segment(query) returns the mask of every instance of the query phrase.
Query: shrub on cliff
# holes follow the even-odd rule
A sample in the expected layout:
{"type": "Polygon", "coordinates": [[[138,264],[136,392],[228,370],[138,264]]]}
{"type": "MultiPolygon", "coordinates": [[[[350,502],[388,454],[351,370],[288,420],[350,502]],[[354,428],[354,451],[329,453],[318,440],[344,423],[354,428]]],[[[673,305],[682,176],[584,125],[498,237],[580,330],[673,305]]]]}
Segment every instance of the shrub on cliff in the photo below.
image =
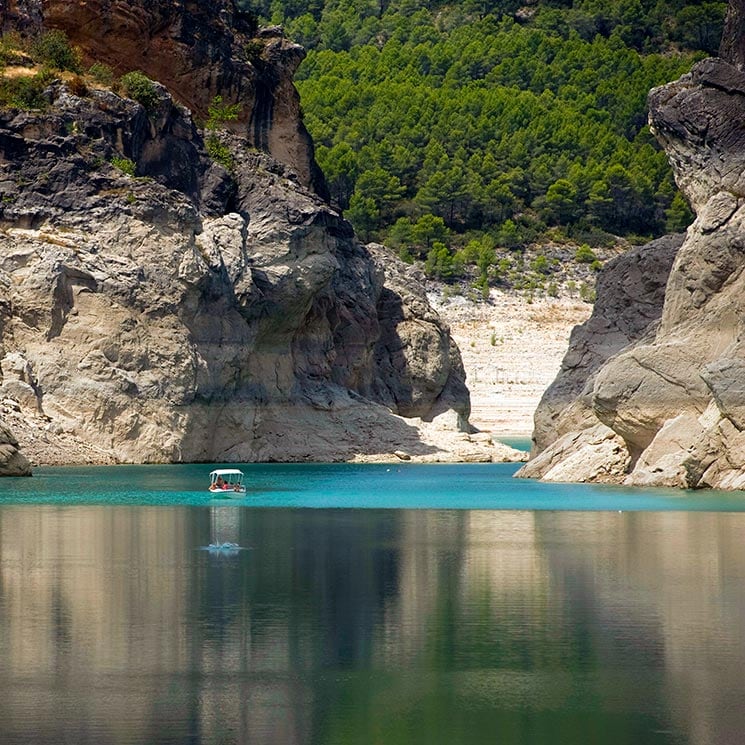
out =
{"type": "Polygon", "coordinates": [[[243,53],[246,61],[255,66],[261,62],[261,56],[265,48],[265,44],[258,40],[251,40],[244,45],[243,53]]]}
{"type": "Polygon", "coordinates": [[[71,46],[69,39],[63,31],[55,29],[43,33],[31,43],[30,54],[35,61],[53,69],[66,70],[78,73],[82,72],[81,55],[79,50],[71,46]]]}
{"type": "Polygon", "coordinates": [[[136,164],[131,159],[122,157],[123,158],[115,157],[111,159],[112,166],[129,176],[135,176],[136,172],[136,164]]]}
{"type": "Polygon", "coordinates": [[[233,155],[228,145],[224,142],[215,134],[211,133],[205,140],[205,148],[209,156],[216,162],[223,166],[226,170],[231,171],[234,165],[234,160],[233,155]]]}
{"type": "Polygon", "coordinates": [[[237,120],[241,110],[241,104],[228,104],[223,102],[222,96],[218,95],[213,98],[208,108],[208,118],[205,124],[205,128],[212,131],[224,128],[226,124],[237,120]]]}
{"type": "Polygon", "coordinates": [[[208,108],[208,118],[205,124],[205,128],[209,133],[205,140],[205,148],[210,157],[229,171],[234,167],[234,158],[229,146],[216,134],[220,130],[225,129],[226,124],[237,120],[241,109],[241,104],[225,104],[221,95],[214,97],[208,108]]]}
{"type": "Polygon", "coordinates": [[[109,87],[113,85],[115,80],[113,71],[110,66],[99,62],[95,62],[90,66],[88,73],[95,81],[109,87]]]}
{"type": "Polygon", "coordinates": [[[0,106],[5,108],[28,109],[44,109],[48,103],[43,94],[44,90],[51,81],[52,75],[47,71],[42,71],[34,75],[0,79],[0,106]]]}
{"type": "Polygon", "coordinates": [[[20,37],[17,33],[12,32],[4,34],[0,37],[0,66],[19,64],[23,64],[26,59],[26,55],[23,49],[23,43],[20,37]]]}
{"type": "Polygon", "coordinates": [[[157,105],[158,97],[154,82],[138,69],[123,75],[120,80],[120,87],[122,92],[128,97],[140,103],[148,111],[152,109],[157,105]]]}
{"type": "Polygon", "coordinates": [[[591,264],[597,260],[597,256],[587,244],[582,244],[577,249],[575,253],[575,261],[578,263],[587,263],[591,264]]]}

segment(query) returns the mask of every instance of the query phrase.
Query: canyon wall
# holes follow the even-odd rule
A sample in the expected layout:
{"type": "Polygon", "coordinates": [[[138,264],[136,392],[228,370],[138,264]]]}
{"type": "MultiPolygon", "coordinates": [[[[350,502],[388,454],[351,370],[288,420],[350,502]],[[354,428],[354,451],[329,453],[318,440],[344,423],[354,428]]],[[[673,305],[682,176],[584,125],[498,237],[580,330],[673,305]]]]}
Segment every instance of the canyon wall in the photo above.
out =
{"type": "Polygon", "coordinates": [[[553,480],[612,481],[641,486],[710,487],[733,489],[745,487],[745,242],[745,74],[741,67],[743,0],[731,3],[720,58],[700,61],[687,76],[650,92],[650,126],[669,156],[677,182],[697,215],[678,250],[671,241],[636,250],[607,267],[598,287],[599,301],[591,320],[574,334],[559,377],[546,394],[536,414],[533,458],[519,475],[553,480]]]}
{"type": "Polygon", "coordinates": [[[16,1],[1,6],[4,29],[63,28],[81,48],[87,62],[100,59],[120,71],[140,69],[155,79],[156,102],[146,107],[88,79],[84,88],[62,74],[45,90],[46,106],[38,110],[0,110],[0,285],[4,288],[0,334],[0,411],[16,432],[40,444],[43,462],[127,462],[340,460],[391,455],[437,460],[456,457],[421,435],[427,429],[448,432],[467,448],[469,401],[459,352],[408,267],[378,249],[361,246],[348,223],[329,207],[290,78],[303,53],[276,29],[263,33],[228,0],[216,2],[16,1]],[[210,136],[226,156],[219,163],[211,158],[191,113],[202,114],[215,94],[241,105],[242,118],[210,136]]]}

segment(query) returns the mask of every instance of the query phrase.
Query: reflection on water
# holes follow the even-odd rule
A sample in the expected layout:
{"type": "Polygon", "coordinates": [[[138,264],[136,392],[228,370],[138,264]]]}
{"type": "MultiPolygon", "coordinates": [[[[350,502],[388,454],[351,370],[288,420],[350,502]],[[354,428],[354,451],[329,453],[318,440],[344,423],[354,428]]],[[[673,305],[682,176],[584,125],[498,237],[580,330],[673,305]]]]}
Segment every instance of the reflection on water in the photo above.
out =
{"type": "Polygon", "coordinates": [[[214,554],[224,556],[233,556],[243,548],[239,544],[240,511],[232,507],[222,506],[214,506],[210,508],[211,536],[210,544],[203,548],[214,554]]]}
{"type": "Polygon", "coordinates": [[[5,743],[437,743],[737,743],[745,730],[745,514],[707,513],[283,510],[224,507],[99,507],[9,506],[0,508],[0,742],[5,743]],[[229,540],[246,550],[220,556],[198,549],[229,540]]]}

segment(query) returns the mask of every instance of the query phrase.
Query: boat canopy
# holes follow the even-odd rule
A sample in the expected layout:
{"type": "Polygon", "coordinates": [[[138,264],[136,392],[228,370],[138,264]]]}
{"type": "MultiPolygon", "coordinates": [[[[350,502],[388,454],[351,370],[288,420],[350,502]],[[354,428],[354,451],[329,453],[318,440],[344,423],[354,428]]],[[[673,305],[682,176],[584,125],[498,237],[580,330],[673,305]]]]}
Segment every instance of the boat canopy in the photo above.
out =
{"type": "Polygon", "coordinates": [[[209,489],[211,492],[222,491],[233,491],[243,493],[246,491],[243,481],[244,475],[241,470],[232,468],[226,469],[216,469],[210,472],[210,485],[209,489]]]}

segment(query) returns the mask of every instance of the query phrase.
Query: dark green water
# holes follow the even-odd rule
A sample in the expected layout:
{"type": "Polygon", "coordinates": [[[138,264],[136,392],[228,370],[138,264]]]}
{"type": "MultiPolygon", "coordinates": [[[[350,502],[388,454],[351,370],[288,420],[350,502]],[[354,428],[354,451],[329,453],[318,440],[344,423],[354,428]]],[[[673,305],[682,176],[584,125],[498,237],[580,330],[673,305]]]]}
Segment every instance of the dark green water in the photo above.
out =
{"type": "Polygon", "coordinates": [[[165,743],[436,743],[690,743],[700,745],[743,742],[745,723],[745,500],[739,495],[676,493],[543,485],[509,479],[513,467],[493,466],[304,466],[246,467],[252,486],[245,500],[212,500],[204,490],[207,466],[99,469],[48,469],[32,479],[0,481],[0,743],[98,744],[165,743]],[[210,544],[235,543],[239,549],[209,550],[210,544]]]}

